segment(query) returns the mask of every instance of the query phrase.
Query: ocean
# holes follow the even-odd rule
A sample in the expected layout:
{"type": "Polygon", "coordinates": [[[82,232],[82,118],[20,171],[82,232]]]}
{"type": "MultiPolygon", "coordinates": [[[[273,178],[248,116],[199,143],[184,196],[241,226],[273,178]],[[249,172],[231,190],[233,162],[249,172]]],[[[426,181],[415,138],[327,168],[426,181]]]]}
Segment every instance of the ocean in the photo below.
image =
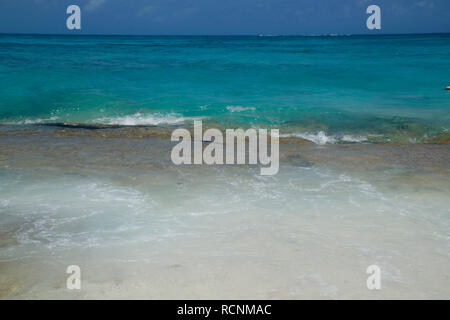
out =
{"type": "Polygon", "coordinates": [[[87,36],[35,36],[0,35],[0,80],[3,85],[0,89],[0,124],[63,123],[113,124],[122,125],[170,125],[197,118],[227,127],[277,127],[284,134],[302,137],[321,143],[348,142],[419,142],[431,140],[440,135],[447,135],[450,126],[449,111],[449,93],[443,90],[449,85],[450,63],[450,33],[438,35],[278,37],[213,36],[203,37],[87,36]]]}
{"type": "Polygon", "coordinates": [[[107,298],[198,299],[347,299],[450,298],[450,91],[443,90],[450,84],[450,34],[359,36],[90,36],[10,35],[4,34],[0,36],[0,258],[0,299],[32,298],[99,299],[107,298]],[[259,165],[173,165],[170,156],[174,144],[169,137],[174,128],[192,128],[194,120],[202,120],[205,127],[280,129],[280,171],[274,176],[260,176],[259,165]],[[74,264],[81,268],[81,291],[66,288],[67,267],[74,264]],[[381,290],[368,290],[366,269],[373,264],[381,269],[381,290]]]}

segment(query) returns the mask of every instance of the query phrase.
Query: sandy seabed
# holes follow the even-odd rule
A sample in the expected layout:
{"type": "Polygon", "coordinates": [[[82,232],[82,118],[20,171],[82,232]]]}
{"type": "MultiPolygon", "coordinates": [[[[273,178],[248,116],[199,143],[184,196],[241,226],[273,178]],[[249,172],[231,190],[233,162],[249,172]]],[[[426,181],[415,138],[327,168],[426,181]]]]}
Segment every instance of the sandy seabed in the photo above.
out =
{"type": "Polygon", "coordinates": [[[0,297],[4,299],[35,298],[88,299],[120,298],[157,299],[298,299],[308,298],[339,299],[450,298],[450,144],[358,144],[318,146],[298,139],[283,139],[280,148],[280,172],[274,176],[260,176],[258,166],[220,166],[194,165],[174,166],[170,160],[170,151],[174,144],[167,139],[167,132],[142,128],[69,128],[38,126],[1,126],[0,131],[0,297]],[[82,275],[82,289],[71,291],[66,288],[66,267],[79,264],[82,275]],[[374,264],[381,268],[382,290],[368,290],[366,268],[374,264]]]}

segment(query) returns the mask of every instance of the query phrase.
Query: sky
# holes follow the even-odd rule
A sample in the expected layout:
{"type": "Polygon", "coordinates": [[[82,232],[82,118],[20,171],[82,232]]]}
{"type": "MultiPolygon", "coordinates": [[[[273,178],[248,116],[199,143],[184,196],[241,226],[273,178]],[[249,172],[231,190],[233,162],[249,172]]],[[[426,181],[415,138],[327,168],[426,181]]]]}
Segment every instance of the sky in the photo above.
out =
{"type": "Polygon", "coordinates": [[[179,35],[253,35],[262,34],[266,35],[321,34],[370,34],[450,32],[450,0],[0,0],[0,33],[86,34],[179,35]],[[77,4],[81,9],[81,30],[68,30],[66,26],[67,13],[66,8],[72,4],[77,4]],[[367,30],[366,19],[370,16],[366,12],[366,8],[373,3],[381,8],[381,30],[367,30]]]}

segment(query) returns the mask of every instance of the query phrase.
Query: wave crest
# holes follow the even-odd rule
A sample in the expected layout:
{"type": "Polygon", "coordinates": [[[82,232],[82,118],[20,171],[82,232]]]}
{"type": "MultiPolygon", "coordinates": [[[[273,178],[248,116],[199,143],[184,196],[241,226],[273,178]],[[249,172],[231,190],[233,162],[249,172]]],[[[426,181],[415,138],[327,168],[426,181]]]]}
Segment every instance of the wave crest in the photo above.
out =
{"type": "Polygon", "coordinates": [[[304,139],[312,142],[319,145],[331,144],[342,143],[359,143],[364,142],[369,140],[366,136],[354,136],[346,134],[347,135],[327,135],[324,131],[320,131],[317,133],[299,133],[283,134],[279,134],[280,138],[284,138],[295,137],[304,139]]]}
{"type": "Polygon", "coordinates": [[[230,106],[226,106],[226,109],[231,112],[237,112],[250,111],[254,111],[255,109],[255,107],[250,107],[238,106],[228,105],[230,106]]]}
{"type": "Polygon", "coordinates": [[[94,122],[103,124],[112,125],[136,126],[143,125],[160,125],[164,124],[169,125],[181,123],[187,121],[197,120],[201,118],[185,117],[177,113],[164,114],[160,113],[146,114],[136,113],[132,115],[121,116],[115,117],[107,117],[95,119],[94,122]]]}

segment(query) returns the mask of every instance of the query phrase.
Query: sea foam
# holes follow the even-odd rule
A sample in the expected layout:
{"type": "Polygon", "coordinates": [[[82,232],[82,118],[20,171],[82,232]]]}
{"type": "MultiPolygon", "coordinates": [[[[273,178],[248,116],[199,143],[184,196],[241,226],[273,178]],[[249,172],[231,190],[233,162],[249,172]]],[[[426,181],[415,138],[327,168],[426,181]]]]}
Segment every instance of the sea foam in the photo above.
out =
{"type": "Polygon", "coordinates": [[[342,143],[359,143],[367,141],[367,137],[363,136],[341,135],[327,135],[324,131],[320,131],[316,133],[300,133],[280,134],[280,138],[284,138],[293,137],[301,138],[312,142],[319,145],[331,144],[342,143]]]}
{"type": "Polygon", "coordinates": [[[237,106],[230,105],[226,107],[227,110],[231,112],[237,112],[250,111],[254,111],[255,109],[255,107],[251,107],[237,106]]]}
{"type": "Polygon", "coordinates": [[[115,117],[108,117],[95,119],[94,122],[103,124],[114,125],[134,126],[143,125],[160,125],[164,124],[168,125],[181,123],[187,121],[191,121],[196,120],[201,118],[185,117],[177,113],[164,114],[160,113],[146,114],[136,113],[132,115],[121,116],[115,117]]]}

